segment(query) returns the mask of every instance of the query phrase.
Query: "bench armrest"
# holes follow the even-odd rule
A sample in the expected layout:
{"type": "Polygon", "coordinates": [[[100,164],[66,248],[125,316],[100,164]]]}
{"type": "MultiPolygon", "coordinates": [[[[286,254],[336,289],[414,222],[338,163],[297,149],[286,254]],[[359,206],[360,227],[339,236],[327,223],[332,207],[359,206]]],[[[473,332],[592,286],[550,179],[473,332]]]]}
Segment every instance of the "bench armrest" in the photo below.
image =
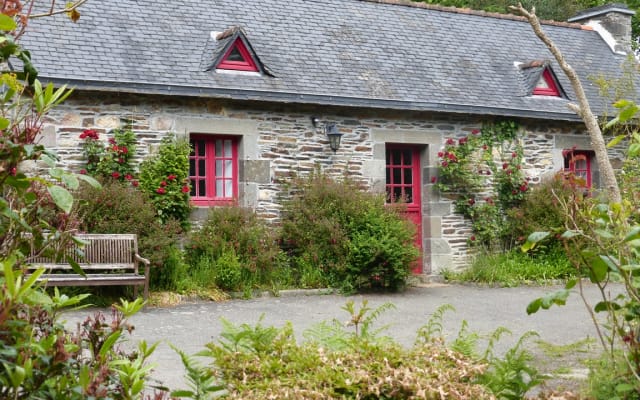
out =
{"type": "Polygon", "coordinates": [[[144,266],[148,266],[150,265],[150,261],[147,259],[142,257],[138,254],[135,254],[134,256],[136,260],[137,261],[142,263],[146,265],[144,266]]]}
{"type": "Polygon", "coordinates": [[[134,256],[135,260],[140,263],[144,264],[144,274],[145,278],[144,291],[144,300],[148,299],[149,293],[149,282],[150,266],[150,262],[148,259],[141,257],[137,252],[134,256]]]}

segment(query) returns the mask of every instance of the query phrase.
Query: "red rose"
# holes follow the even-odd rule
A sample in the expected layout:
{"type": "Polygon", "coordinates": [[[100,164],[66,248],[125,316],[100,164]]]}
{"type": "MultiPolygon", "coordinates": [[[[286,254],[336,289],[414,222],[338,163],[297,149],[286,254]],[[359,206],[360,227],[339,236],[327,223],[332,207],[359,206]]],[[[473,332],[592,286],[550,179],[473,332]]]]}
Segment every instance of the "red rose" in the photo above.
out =
{"type": "Polygon", "coordinates": [[[476,239],[476,238],[473,234],[470,238],[471,241],[475,241],[476,239]]]}
{"type": "Polygon", "coordinates": [[[128,148],[125,146],[123,146],[119,148],[119,151],[123,154],[127,154],[128,152],[128,148]]]}
{"type": "Polygon", "coordinates": [[[526,184],[527,183],[523,184],[520,187],[520,191],[524,192],[527,191],[528,188],[526,184]]]}
{"type": "Polygon", "coordinates": [[[504,163],[503,163],[502,167],[503,169],[507,169],[508,168],[508,164],[506,162],[504,163]]]}
{"type": "Polygon", "coordinates": [[[467,138],[462,138],[460,139],[459,140],[459,144],[461,145],[465,144],[468,140],[467,138]]]}
{"type": "Polygon", "coordinates": [[[455,143],[455,142],[452,138],[448,138],[450,139],[447,139],[446,144],[449,145],[454,145],[455,143]]]}
{"type": "Polygon", "coordinates": [[[176,179],[177,177],[174,175],[172,174],[168,176],[167,179],[167,180],[172,181],[176,179]]]}
{"type": "Polygon", "coordinates": [[[136,180],[134,180],[131,182],[132,186],[137,187],[139,186],[139,182],[136,180]]]}
{"type": "Polygon", "coordinates": [[[188,193],[190,190],[188,186],[183,186],[181,190],[183,194],[184,193],[188,193]]]}
{"type": "Polygon", "coordinates": [[[453,153],[448,153],[448,156],[449,160],[454,161],[458,160],[457,159],[456,155],[453,153]]]}
{"type": "Polygon", "coordinates": [[[133,176],[130,174],[126,174],[124,178],[125,178],[125,180],[129,181],[133,179],[133,176]]]}
{"type": "Polygon", "coordinates": [[[156,189],[156,193],[161,194],[165,194],[166,192],[166,191],[163,187],[159,187],[161,188],[156,189]]]}
{"type": "Polygon", "coordinates": [[[482,147],[483,150],[487,150],[488,149],[488,145],[484,144],[482,147]]]}
{"type": "Polygon", "coordinates": [[[474,135],[476,135],[480,133],[481,132],[477,129],[473,129],[471,133],[474,135]]]}
{"type": "Polygon", "coordinates": [[[475,200],[472,198],[471,197],[468,201],[469,205],[472,206],[475,204],[475,200]]]}
{"type": "Polygon", "coordinates": [[[167,185],[166,181],[162,181],[160,184],[161,188],[162,187],[168,186],[167,185]]]}
{"type": "Polygon", "coordinates": [[[87,170],[85,169],[81,169],[79,173],[83,175],[86,175],[87,174],[87,170]]]}
{"type": "Polygon", "coordinates": [[[442,158],[444,156],[443,152],[438,152],[438,157],[442,158]]]}
{"type": "Polygon", "coordinates": [[[431,183],[436,183],[437,181],[437,177],[435,176],[434,175],[431,179],[431,183]]]}
{"type": "Polygon", "coordinates": [[[114,179],[118,179],[120,177],[120,173],[118,171],[114,171],[111,175],[114,179]]]}
{"type": "Polygon", "coordinates": [[[441,165],[443,166],[441,167],[446,167],[448,166],[448,162],[447,161],[443,161],[441,165]]]}
{"type": "Polygon", "coordinates": [[[120,157],[119,159],[118,157],[118,163],[122,164],[126,162],[125,161],[124,158],[120,157]]]}
{"type": "Polygon", "coordinates": [[[109,138],[108,141],[109,144],[114,145],[116,144],[116,142],[114,138],[109,138]]]}
{"type": "Polygon", "coordinates": [[[516,158],[517,157],[517,153],[515,152],[512,153],[512,158],[516,158]]]}

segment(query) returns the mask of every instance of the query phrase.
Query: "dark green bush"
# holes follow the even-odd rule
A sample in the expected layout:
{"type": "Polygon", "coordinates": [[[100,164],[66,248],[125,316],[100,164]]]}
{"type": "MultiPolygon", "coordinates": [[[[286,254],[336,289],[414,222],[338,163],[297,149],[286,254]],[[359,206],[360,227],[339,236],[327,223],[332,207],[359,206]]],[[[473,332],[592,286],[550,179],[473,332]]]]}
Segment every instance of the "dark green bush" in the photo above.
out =
{"type": "Polygon", "coordinates": [[[78,201],[76,205],[77,211],[81,221],[80,230],[92,233],[133,233],[138,235],[139,253],[152,262],[151,275],[151,283],[154,288],[163,289],[174,289],[176,280],[175,273],[180,270],[179,263],[179,256],[176,252],[181,230],[180,225],[177,221],[171,219],[161,224],[154,207],[145,194],[128,184],[115,181],[106,181],[101,189],[84,186],[75,194],[78,201]]]}
{"type": "Polygon", "coordinates": [[[335,181],[322,174],[315,173],[306,178],[294,180],[291,188],[292,198],[283,205],[282,243],[292,257],[293,267],[300,278],[318,276],[309,269],[310,265],[319,271],[325,284],[338,286],[347,291],[360,290],[399,290],[404,286],[412,265],[419,253],[414,244],[415,228],[397,212],[397,207],[386,207],[382,196],[362,191],[351,180],[335,181]]]}
{"type": "Polygon", "coordinates": [[[208,262],[210,268],[213,272],[211,276],[220,288],[232,289],[249,288],[253,286],[262,286],[266,284],[280,286],[275,277],[281,275],[281,270],[287,268],[286,257],[279,247],[277,241],[277,233],[275,228],[269,227],[251,210],[236,206],[224,206],[210,209],[208,217],[201,227],[191,232],[185,246],[185,258],[191,268],[205,269],[203,263],[208,262]],[[242,276],[241,284],[238,280],[238,272],[242,276]]]}

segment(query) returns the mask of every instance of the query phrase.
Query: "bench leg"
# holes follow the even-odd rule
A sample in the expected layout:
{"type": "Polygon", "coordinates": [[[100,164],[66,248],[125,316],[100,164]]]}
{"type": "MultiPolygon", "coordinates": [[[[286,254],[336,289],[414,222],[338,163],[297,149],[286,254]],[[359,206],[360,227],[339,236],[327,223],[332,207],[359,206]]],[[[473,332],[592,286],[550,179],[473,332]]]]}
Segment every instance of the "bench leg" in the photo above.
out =
{"type": "Polygon", "coordinates": [[[134,285],[134,294],[133,292],[134,296],[133,295],[135,301],[136,298],[137,300],[138,294],[138,285],[134,285]]]}

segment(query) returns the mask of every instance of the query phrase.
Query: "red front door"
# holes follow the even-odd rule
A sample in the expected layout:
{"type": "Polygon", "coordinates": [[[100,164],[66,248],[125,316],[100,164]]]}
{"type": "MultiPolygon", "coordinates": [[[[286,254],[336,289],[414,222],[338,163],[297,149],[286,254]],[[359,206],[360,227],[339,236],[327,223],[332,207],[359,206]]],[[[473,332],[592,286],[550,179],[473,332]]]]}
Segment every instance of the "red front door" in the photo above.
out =
{"type": "MultiPolygon", "coordinates": [[[[419,149],[414,146],[387,145],[386,152],[386,200],[387,204],[402,203],[406,206],[405,212],[407,219],[414,223],[416,227],[416,244],[422,253],[422,230],[421,197],[420,162],[419,149]]],[[[414,273],[418,274],[422,273],[422,257],[421,255],[413,270],[414,273]]]]}

